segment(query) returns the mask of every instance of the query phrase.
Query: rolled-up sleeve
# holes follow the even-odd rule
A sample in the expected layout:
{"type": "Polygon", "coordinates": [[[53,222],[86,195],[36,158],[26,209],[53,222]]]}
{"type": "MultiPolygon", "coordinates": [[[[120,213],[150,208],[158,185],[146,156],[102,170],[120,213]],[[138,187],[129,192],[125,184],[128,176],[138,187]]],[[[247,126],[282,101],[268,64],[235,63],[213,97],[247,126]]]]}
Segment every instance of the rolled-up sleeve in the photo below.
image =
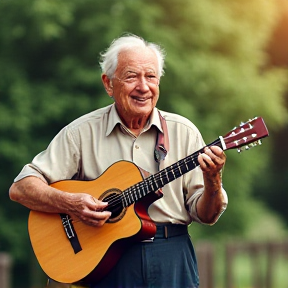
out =
{"type": "Polygon", "coordinates": [[[187,200],[186,204],[188,208],[188,210],[193,220],[194,221],[202,224],[206,224],[213,225],[215,224],[226,209],[228,204],[228,197],[226,192],[224,188],[222,186],[221,189],[221,198],[222,202],[218,211],[217,212],[215,219],[212,223],[208,223],[202,222],[200,218],[198,217],[197,208],[197,203],[199,199],[202,195],[204,191],[204,187],[202,186],[195,190],[195,188],[192,194],[192,196],[187,198],[187,200]]]}

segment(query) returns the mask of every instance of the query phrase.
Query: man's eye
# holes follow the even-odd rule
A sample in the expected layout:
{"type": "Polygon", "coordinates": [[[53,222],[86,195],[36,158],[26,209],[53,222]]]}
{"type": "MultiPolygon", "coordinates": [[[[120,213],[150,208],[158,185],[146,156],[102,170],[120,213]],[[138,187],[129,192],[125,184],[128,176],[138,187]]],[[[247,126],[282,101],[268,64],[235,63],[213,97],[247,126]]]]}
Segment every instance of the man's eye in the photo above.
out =
{"type": "Polygon", "coordinates": [[[135,81],[137,79],[136,75],[130,75],[126,77],[125,80],[125,81],[130,82],[135,81]]]}
{"type": "Polygon", "coordinates": [[[146,76],[146,80],[150,83],[155,84],[159,84],[159,81],[157,77],[155,76],[157,75],[151,74],[150,74],[146,76]]]}
{"type": "Polygon", "coordinates": [[[147,75],[146,78],[149,82],[156,81],[157,79],[158,78],[154,75],[147,75]]]}
{"type": "Polygon", "coordinates": [[[136,77],[136,75],[129,75],[129,77],[128,75],[126,79],[135,79],[136,77]]]}

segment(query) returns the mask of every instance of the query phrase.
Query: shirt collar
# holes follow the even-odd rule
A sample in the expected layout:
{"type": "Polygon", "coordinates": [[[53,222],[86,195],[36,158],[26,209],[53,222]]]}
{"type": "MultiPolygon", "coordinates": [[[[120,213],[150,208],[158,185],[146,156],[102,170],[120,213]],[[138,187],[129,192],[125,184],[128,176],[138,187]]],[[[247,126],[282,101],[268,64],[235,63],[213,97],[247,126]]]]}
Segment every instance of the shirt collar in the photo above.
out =
{"type": "MultiPolygon", "coordinates": [[[[108,123],[106,132],[106,136],[109,136],[117,125],[118,124],[124,126],[117,112],[115,104],[114,103],[111,107],[108,119],[108,123]]],[[[149,130],[151,127],[153,125],[157,127],[159,131],[163,132],[157,108],[154,108],[150,117],[148,126],[144,128],[146,129],[144,130],[149,130]]]]}

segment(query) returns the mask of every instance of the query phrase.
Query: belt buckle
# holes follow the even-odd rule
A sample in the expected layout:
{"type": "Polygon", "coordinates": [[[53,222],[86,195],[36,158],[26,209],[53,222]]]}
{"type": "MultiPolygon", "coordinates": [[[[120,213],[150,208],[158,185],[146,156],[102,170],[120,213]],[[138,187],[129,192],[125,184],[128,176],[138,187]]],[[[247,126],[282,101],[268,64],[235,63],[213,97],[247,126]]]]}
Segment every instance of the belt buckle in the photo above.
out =
{"type": "Polygon", "coordinates": [[[168,228],[165,224],[164,229],[164,238],[167,239],[168,239],[168,228]]]}
{"type": "Polygon", "coordinates": [[[141,242],[146,243],[150,243],[154,242],[154,237],[153,237],[146,239],[141,241],[141,242]]]}

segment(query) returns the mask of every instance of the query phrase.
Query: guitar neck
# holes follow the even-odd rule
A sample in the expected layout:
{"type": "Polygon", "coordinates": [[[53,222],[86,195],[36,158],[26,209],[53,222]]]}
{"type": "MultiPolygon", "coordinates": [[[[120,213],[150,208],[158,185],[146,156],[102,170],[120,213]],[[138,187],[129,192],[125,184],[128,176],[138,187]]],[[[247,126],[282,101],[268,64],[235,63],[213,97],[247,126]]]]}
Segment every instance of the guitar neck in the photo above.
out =
{"type": "MultiPolygon", "coordinates": [[[[161,170],[155,174],[150,176],[144,180],[123,191],[122,198],[123,207],[127,207],[133,204],[148,194],[154,192],[163,187],[170,182],[171,182],[195,168],[199,165],[198,158],[198,154],[203,153],[204,147],[192,154],[161,170]]],[[[218,139],[206,146],[214,146],[218,146],[223,148],[219,137],[218,139]]]]}

